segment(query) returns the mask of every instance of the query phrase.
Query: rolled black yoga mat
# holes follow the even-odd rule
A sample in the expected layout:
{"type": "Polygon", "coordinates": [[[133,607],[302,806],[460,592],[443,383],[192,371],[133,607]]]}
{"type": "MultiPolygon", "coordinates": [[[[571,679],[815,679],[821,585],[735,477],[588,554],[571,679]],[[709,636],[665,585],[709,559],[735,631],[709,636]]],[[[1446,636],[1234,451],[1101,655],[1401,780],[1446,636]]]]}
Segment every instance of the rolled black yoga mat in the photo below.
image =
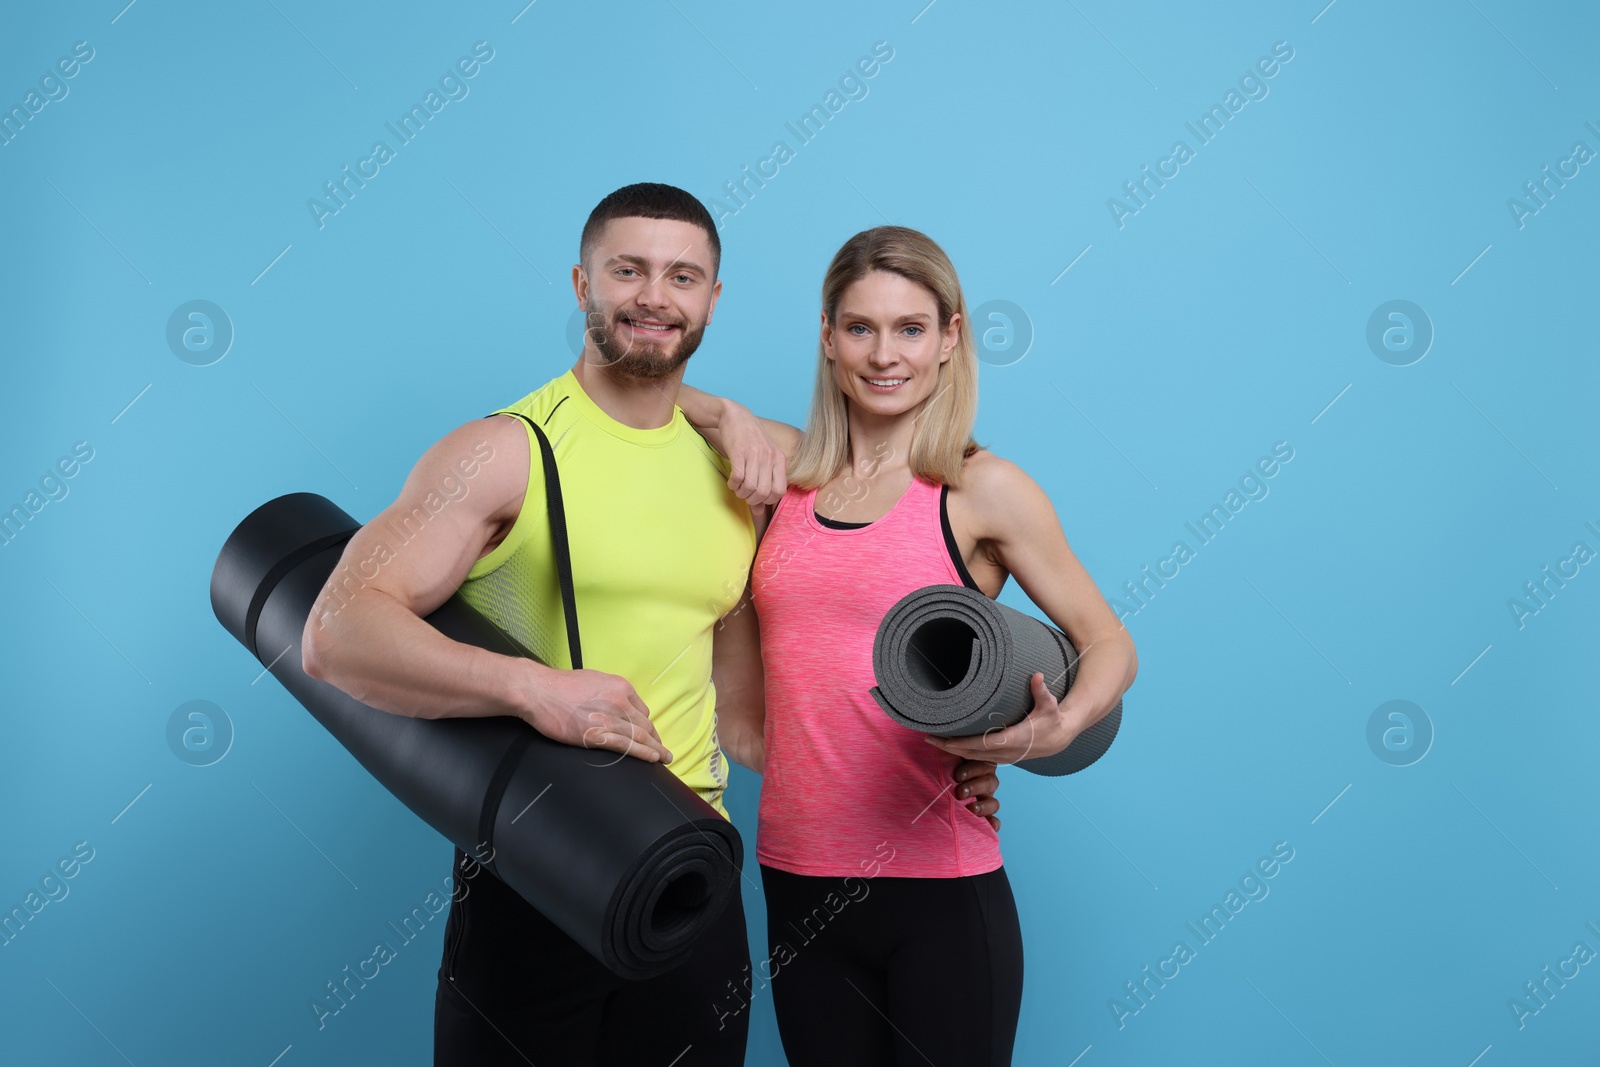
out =
{"type": "MultiPolygon", "coordinates": [[[[870,692],[879,705],[896,721],[925,733],[946,737],[969,736],[1016,724],[1032,709],[1031,675],[1041,671],[1052,694],[1059,700],[1075,681],[1079,656],[1063,632],[962,585],[931,585],[907,594],[887,612],[874,637],[873,663],[877,684],[870,692]]],[[[1080,771],[1103,756],[1118,731],[1123,706],[1120,702],[1058,754],[1018,761],[1015,766],[1039,775],[1060,776],[1080,771]]]]}
{"type": "MultiPolygon", "coordinates": [[[[211,602],[218,619],[359,762],[413,812],[470,856],[489,859],[483,865],[618,975],[634,980],[672,969],[719,915],[741,875],[742,842],[735,828],[662,764],[554,742],[514,717],[419,719],[375,709],[301,670],[301,634],[315,600],[359,523],[324,497],[297,492],[273,500],[254,511],[230,534],[218,558],[211,581],[211,602]]],[[[507,655],[534,656],[456,593],[425,620],[456,640],[507,655]]]]}

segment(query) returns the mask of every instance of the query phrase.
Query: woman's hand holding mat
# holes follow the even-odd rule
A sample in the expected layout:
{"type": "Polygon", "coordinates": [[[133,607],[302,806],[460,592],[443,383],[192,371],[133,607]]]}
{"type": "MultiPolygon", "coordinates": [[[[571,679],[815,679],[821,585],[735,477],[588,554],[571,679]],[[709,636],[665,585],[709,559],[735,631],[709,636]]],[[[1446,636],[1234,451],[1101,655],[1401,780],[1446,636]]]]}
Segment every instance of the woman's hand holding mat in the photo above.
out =
{"type": "Polygon", "coordinates": [[[1029,682],[1034,705],[1025,718],[1009,726],[994,726],[978,735],[959,737],[926,736],[927,741],[946,752],[970,760],[988,760],[997,763],[1019,763],[1030,758],[1053,755],[1069,747],[1092,722],[1076,706],[1070,691],[1058,701],[1047,685],[1042,672],[1035,672],[1029,682]]]}

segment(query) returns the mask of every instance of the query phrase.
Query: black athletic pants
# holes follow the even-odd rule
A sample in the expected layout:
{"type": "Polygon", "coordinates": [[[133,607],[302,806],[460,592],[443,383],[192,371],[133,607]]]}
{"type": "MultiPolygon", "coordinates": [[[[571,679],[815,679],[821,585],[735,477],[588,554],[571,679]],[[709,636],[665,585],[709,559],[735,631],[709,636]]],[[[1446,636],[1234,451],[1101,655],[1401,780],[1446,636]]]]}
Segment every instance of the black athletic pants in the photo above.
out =
{"type": "Polygon", "coordinates": [[[762,865],[771,957],[757,966],[757,976],[770,980],[781,1039],[790,1067],[866,1065],[1000,1067],[1011,1062],[1023,983],[1022,939],[1015,903],[1004,869],[962,878],[837,878],[800,876],[762,865]]]}
{"type": "Polygon", "coordinates": [[[472,865],[459,849],[456,854],[457,887],[448,917],[435,1006],[434,1067],[702,1067],[731,1067],[744,1063],[749,1011],[727,1012],[728,987],[745,981],[750,963],[742,897],[737,888],[713,927],[706,931],[683,964],[655,978],[639,981],[620,979],[496,877],[472,865]]]}

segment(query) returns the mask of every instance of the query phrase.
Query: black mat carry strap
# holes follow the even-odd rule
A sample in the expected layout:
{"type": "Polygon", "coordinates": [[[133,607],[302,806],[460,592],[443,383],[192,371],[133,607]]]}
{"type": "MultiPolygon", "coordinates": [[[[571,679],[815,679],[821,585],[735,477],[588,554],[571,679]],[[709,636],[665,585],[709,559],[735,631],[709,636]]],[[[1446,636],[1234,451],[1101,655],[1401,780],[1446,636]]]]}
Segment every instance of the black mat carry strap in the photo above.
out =
{"type": "MultiPolygon", "coordinates": [[[[583,668],[569,545],[559,473],[551,444],[542,429],[530,418],[518,412],[504,411],[493,414],[510,414],[522,419],[533,431],[541,452],[552,546],[560,589],[571,664],[573,670],[583,668]]],[[[506,788],[524,752],[533,739],[531,732],[524,732],[510,744],[497,765],[485,796],[479,819],[478,855],[471,857],[491,872],[495,873],[493,839],[494,823],[506,788]]]]}
{"type": "Polygon", "coordinates": [[[495,414],[511,414],[525,421],[535,434],[541,451],[552,546],[561,594],[572,670],[583,668],[570,552],[559,473],[551,445],[545,433],[531,418],[520,413],[507,411],[495,414]]]}
{"type": "Polygon", "coordinates": [[[290,553],[276,563],[260,582],[252,597],[246,613],[244,627],[244,645],[262,664],[267,662],[257,647],[256,634],[259,618],[269,596],[276,588],[282,578],[306,561],[324,550],[347,543],[360,527],[355,527],[340,532],[316,539],[290,553]]]}

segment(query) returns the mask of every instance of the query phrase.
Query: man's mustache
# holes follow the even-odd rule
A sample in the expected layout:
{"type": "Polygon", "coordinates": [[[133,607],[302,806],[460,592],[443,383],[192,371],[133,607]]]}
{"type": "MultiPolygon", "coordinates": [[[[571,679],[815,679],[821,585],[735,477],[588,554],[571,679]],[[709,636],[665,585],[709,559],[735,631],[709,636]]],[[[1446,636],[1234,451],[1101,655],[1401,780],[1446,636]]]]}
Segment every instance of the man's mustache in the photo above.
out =
{"type": "MultiPolygon", "coordinates": [[[[585,331],[591,341],[601,346],[611,338],[624,322],[648,318],[657,323],[678,328],[681,336],[686,336],[690,330],[688,320],[652,315],[646,316],[624,311],[616,311],[607,319],[603,319],[604,312],[587,312],[585,331]]],[[[634,343],[648,346],[652,342],[648,336],[640,337],[637,333],[628,341],[630,349],[634,343]]]]}

